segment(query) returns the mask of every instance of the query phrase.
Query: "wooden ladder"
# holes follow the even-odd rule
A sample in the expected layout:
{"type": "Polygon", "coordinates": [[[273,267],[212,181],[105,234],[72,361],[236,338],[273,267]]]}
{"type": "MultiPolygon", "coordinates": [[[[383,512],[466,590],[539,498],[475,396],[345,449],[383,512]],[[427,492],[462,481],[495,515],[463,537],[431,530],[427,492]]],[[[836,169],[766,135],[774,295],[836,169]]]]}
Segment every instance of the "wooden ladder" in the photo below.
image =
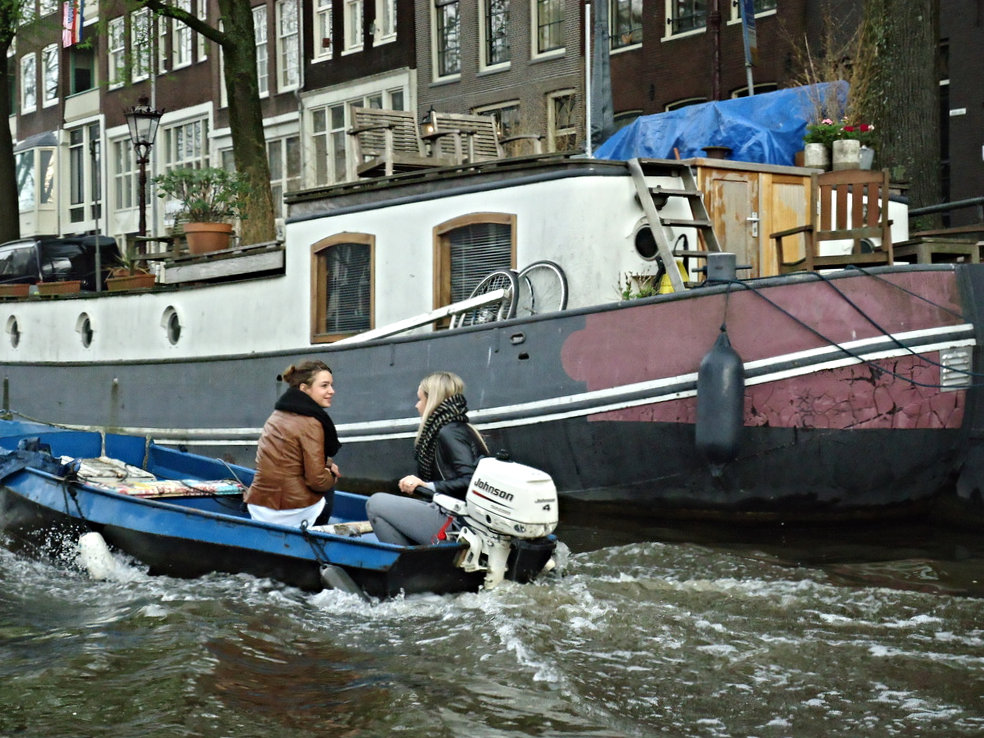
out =
{"type": "Polygon", "coordinates": [[[686,289],[675,260],[677,256],[705,258],[709,251],[721,252],[720,246],[703,199],[703,193],[698,189],[692,170],[687,164],[670,161],[649,161],[645,165],[637,158],[632,158],[627,163],[630,170],[640,203],[645,213],[648,225],[656,243],[659,257],[664,265],[674,292],[686,289]],[[672,250],[671,235],[666,229],[675,227],[696,228],[707,250],[672,250]],[[664,217],[660,212],[668,199],[674,197],[684,198],[689,206],[690,218],[664,217]],[[650,187],[646,180],[646,174],[676,177],[682,183],[682,188],[650,187]]]}

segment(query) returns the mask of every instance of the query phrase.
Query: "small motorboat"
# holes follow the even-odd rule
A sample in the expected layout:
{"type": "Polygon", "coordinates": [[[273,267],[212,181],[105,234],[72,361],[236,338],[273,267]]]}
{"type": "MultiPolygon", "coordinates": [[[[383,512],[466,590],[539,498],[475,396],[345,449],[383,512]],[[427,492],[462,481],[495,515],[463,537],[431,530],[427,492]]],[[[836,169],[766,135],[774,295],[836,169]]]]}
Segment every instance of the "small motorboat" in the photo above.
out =
{"type": "Polygon", "coordinates": [[[61,429],[41,424],[0,420],[0,526],[12,541],[45,545],[79,536],[80,559],[93,576],[99,576],[111,548],[121,551],[148,566],[150,573],[189,578],[212,572],[246,573],[314,591],[332,587],[375,598],[427,592],[441,594],[490,588],[505,579],[528,583],[549,566],[556,547],[557,497],[552,478],[536,469],[500,459],[481,459],[465,501],[444,500],[459,524],[450,528],[446,539],[426,545],[402,546],[380,542],[370,530],[363,496],[336,490],[332,518],[326,526],[297,528],[251,520],[241,498],[254,477],[252,469],[159,445],[142,436],[61,429]]]}

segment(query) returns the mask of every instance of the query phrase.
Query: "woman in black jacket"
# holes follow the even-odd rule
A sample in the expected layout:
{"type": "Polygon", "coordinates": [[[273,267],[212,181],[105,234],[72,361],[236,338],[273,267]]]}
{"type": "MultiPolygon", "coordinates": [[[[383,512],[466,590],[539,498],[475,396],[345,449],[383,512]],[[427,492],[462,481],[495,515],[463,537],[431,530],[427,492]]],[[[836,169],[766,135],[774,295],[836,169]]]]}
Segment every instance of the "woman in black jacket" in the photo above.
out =
{"type": "MultiPolygon", "coordinates": [[[[405,476],[399,482],[400,491],[408,496],[420,490],[429,496],[435,493],[448,495],[464,499],[470,481],[480,457],[488,455],[488,450],[479,433],[468,422],[463,380],[455,374],[450,372],[436,372],[424,378],[418,387],[416,408],[422,417],[414,447],[418,473],[405,476]]],[[[383,542],[407,545],[430,543],[447,522],[447,515],[431,502],[378,492],[370,497],[366,506],[367,514],[377,538],[383,542]]]]}

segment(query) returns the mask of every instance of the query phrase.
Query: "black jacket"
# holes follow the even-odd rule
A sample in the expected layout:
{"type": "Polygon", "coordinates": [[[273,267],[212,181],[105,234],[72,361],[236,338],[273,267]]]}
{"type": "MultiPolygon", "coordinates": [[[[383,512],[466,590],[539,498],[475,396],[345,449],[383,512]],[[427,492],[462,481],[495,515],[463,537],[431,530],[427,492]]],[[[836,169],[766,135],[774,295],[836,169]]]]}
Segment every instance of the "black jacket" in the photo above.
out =
{"type": "Polygon", "coordinates": [[[487,453],[482,443],[476,436],[476,432],[464,422],[451,422],[438,432],[434,465],[437,471],[437,478],[431,481],[437,494],[444,494],[464,499],[466,495],[468,486],[479,459],[487,453]]]}

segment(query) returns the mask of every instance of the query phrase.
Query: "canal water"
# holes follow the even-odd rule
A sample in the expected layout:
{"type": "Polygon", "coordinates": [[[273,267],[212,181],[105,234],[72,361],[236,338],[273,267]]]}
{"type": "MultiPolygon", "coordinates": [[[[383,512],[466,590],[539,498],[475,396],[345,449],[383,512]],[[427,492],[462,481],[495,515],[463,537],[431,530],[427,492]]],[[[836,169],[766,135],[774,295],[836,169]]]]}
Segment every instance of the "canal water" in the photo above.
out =
{"type": "Polygon", "coordinates": [[[562,574],[528,587],[508,584],[491,592],[453,596],[418,596],[370,604],[342,592],[307,593],[245,576],[212,576],[192,581],[147,576],[138,565],[122,565],[115,580],[95,582],[67,564],[16,554],[0,545],[0,736],[373,736],[979,736],[984,734],[984,537],[927,527],[730,530],[662,528],[624,521],[600,530],[588,516],[565,520],[559,532],[568,550],[562,574]]]}

